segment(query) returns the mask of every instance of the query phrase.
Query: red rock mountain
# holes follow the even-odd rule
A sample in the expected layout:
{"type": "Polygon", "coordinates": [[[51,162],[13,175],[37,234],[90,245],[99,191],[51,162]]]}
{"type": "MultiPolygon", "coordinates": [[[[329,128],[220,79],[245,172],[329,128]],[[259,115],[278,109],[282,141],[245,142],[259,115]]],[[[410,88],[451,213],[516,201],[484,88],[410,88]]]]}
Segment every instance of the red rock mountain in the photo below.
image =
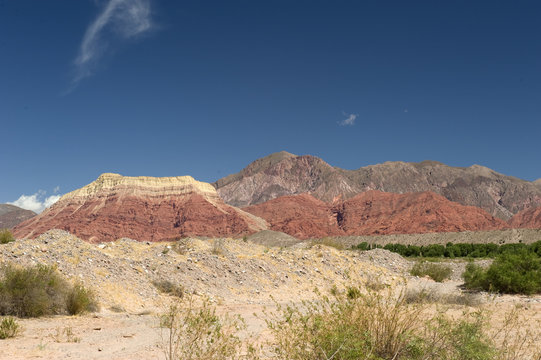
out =
{"type": "Polygon", "coordinates": [[[530,228],[541,229],[541,207],[537,207],[533,208],[526,209],[520,212],[513,217],[509,222],[512,228],[530,228]]]}
{"type": "Polygon", "coordinates": [[[433,161],[425,161],[420,163],[390,162],[360,168],[356,170],[345,170],[331,166],[321,159],[310,155],[298,156],[283,151],[255,161],[238,173],[223,178],[214,183],[218,193],[225,202],[234,206],[245,206],[257,204],[282,196],[308,193],[325,202],[331,202],[337,198],[347,199],[369,190],[377,190],[394,193],[406,193],[432,191],[460,204],[480,207],[492,215],[507,220],[525,208],[541,206],[541,184],[526,181],[501,174],[482,166],[474,165],[466,168],[452,167],[433,161]]]}
{"type": "Polygon", "coordinates": [[[12,228],[18,224],[33,217],[37,215],[35,212],[28,210],[9,204],[0,204],[0,229],[6,228],[8,229],[12,228]]]}
{"type": "Polygon", "coordinates": [[[247,207],[243,209],[268,221],[272,230],[279,231],[301,238],[321,237],[333,235],[366,235],[385,234],[470,231],[503,229],[509,226],[503,221],[493,217],[480,208],[462,205],[448,200],[442,196],[431,192],[423,192],[402,194],[386,193],[379,191],[369,191],[344,201],[337,201],[333,204],[325,203],[307,194],[280,197],[261,204],[247,207]]]}
{"type": "Polygon", "coordinates": [[[123,237],[131,238],[142,241],[157,241],[186,236],[204,236],[213,237],[249,234],[267,228],[264,221],[252,215],[224,203],[219,197],[214,187],[207,183],[199,182],[188,176],[163,178],[145,177],[125,177],[115,174],[103,174],[97,180],[86,186],[65,195],[55,204],[38,215],[14,228],[14,235],[19,238],[26,237],[35,237],[52,228],[67,230],[81,238],[93,242],[110,241],[123,237]]]}

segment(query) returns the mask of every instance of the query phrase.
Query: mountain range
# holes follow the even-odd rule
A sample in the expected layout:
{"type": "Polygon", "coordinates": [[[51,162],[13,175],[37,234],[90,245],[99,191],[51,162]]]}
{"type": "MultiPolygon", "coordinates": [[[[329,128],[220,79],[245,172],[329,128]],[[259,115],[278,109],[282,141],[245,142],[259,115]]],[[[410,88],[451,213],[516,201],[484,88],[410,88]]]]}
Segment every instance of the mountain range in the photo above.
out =
{"type": "Polygon", "coordinates": [[[420,163],[390,162],[349,170],[334,167],[317,157],[308,155],[298,156],[283,151],[254,161],[238,173],[230,175],[211,184],[200,182],[189,176],[163,178],[147,177],[126,177],[116,174],[103,174],[90,184],[65,195],[55,204],[40,214],[15,226],[14,233],[18,238],[34,237],[52,228],[64,229],[88,241],[94,242],[109,241],[122,237],[127,237],[143,241],[157,241],[189,236],[205,236],[209,237],[242,236],[267,229],[283,232],[301,239],[328,236],[474,231],[513,228],[541,228],[541,180],[531,182],[504,175],[482,166],[474,165],[466,168],[452,167],[433,161],[425,161],[420,163]]]}

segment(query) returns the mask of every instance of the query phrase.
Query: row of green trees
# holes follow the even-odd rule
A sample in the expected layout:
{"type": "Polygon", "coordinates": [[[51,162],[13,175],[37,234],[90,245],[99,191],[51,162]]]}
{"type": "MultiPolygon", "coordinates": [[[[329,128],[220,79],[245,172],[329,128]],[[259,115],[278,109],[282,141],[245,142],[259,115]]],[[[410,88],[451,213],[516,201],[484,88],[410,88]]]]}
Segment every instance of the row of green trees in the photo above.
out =
{"type": "Polygon", "coordinates": [[[528,245],[521,243],[504,244],[500,245],[492,243],[483,244],[465,243],[455,243],[450,242],[445,245],[437,244],[432,244],[424,246],[406,245],[396,243],[388,244],[384,246],[363,242],[357,245],[353,246],[353,249],[362,250],[369,250],[377,248],[382,248],[399,254],[405,257],[439,257],[454,258],[459,257],[482,258],[494,258],[499,255],[509,253],[514,254],[522,252],[532,252],[541,258],[541,241],[536,242],[528,245]]]}

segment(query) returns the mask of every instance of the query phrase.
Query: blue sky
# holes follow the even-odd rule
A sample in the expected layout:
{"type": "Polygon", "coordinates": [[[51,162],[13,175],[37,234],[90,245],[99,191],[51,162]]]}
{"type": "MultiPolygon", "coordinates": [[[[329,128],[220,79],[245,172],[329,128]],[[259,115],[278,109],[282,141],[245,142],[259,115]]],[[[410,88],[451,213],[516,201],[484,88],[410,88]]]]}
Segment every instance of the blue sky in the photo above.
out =
{"type": "Polygon", "coordinates": [[[88,184],[105,171],[130,175],[169,176],[188,175],[209,182],[238,171],[256,158],[281,150],[319,156],[332,165],[350,169],[391,160],[413,161],[436,160],[455,166],[484,165],[503,173],[532,181],[541,177],[540,145],[541,123],[541,3],[535,1],[289,1],[57,0],[0,0],[0,130],[2,136],[0,202],[13,202],[23,195],[36,195],[37,203],[88,184]]]}

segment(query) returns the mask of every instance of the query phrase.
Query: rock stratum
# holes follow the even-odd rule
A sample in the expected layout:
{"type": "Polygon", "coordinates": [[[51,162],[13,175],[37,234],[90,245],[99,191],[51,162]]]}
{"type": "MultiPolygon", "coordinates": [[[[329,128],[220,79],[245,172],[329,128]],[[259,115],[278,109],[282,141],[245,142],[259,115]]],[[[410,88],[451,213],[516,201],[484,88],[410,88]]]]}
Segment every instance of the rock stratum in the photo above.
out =
{"type": "Polygon", "coordinates": [[[239,172],[216,181],[214,185],[222,199],[230,205],[242,207],[261,203],[281,196],[307,193],[327,203],[337,199],[348,199],[366,191],[373,190],[400,194],[429,191],[439,194],[450,200],[464,205],[482,208],[490,214],[504,220],[508,220],[515,214],[524,209],[541,206],[541,181],[531,182],[498,173],[486,167],[475,165],[466,168],[449,166],[433,161],[425,161],[420,163],[392,162],[363,167],[356,170],[346,170],[331,166],[318,157],[308,155],[299,156],[285,152],[279,152],[255,161],[239,172]]]}
{"type": "Polygon", "coordinates": [[[197,181],[190,176],[168,177],[161,178],[151,177],[128,177],[108,173],[102,175],[92,183],[65,195],[56,203],[37,216],[14,227],[14,235],[19,238],[33,238],[53,228],[65,230],[85,240],[92,242],[104,242],[126,237],[143,241],[160,241],[189,236],[204,236],[209,237],[236,236],[254,233],[267,227],[263,220],[234,207],[228,205],[223,202],[212,185],[197,181]]]}
{"type": "Polygon", "coordinates": [[[33,217],[37,215],[36,213],[30,210],[23,209],[14,205],[8,204],[0,204],[0,229],[6,228],[10,229],[14,227],[20,223],[33,217]]]}
{"type": "Polygon", "coordinates": [[[537,229],[541,229],[541,206],[536,208],[532,208],[526,209],[520,212],[513,217],[509,222],[512,228],[524,228],[537,229]]]}
{"type": "Polygon", "coordinates": [[[269,223],[272,230],[283,232],[301,239],[312,238],[319,238],[327,236],[365,235],[411,234],[422,233],[494,230],[505,229],[509,227],[506,222],[492,216],[480,208],[458,204],[432,192],[423,192],[402,194],[386,193],[379,191],[368,191],[343,201],[336,201],[330,205],[308,194],[279,197],[261,204],[245,207],[244,210],[264,219],[269,223]]]}

